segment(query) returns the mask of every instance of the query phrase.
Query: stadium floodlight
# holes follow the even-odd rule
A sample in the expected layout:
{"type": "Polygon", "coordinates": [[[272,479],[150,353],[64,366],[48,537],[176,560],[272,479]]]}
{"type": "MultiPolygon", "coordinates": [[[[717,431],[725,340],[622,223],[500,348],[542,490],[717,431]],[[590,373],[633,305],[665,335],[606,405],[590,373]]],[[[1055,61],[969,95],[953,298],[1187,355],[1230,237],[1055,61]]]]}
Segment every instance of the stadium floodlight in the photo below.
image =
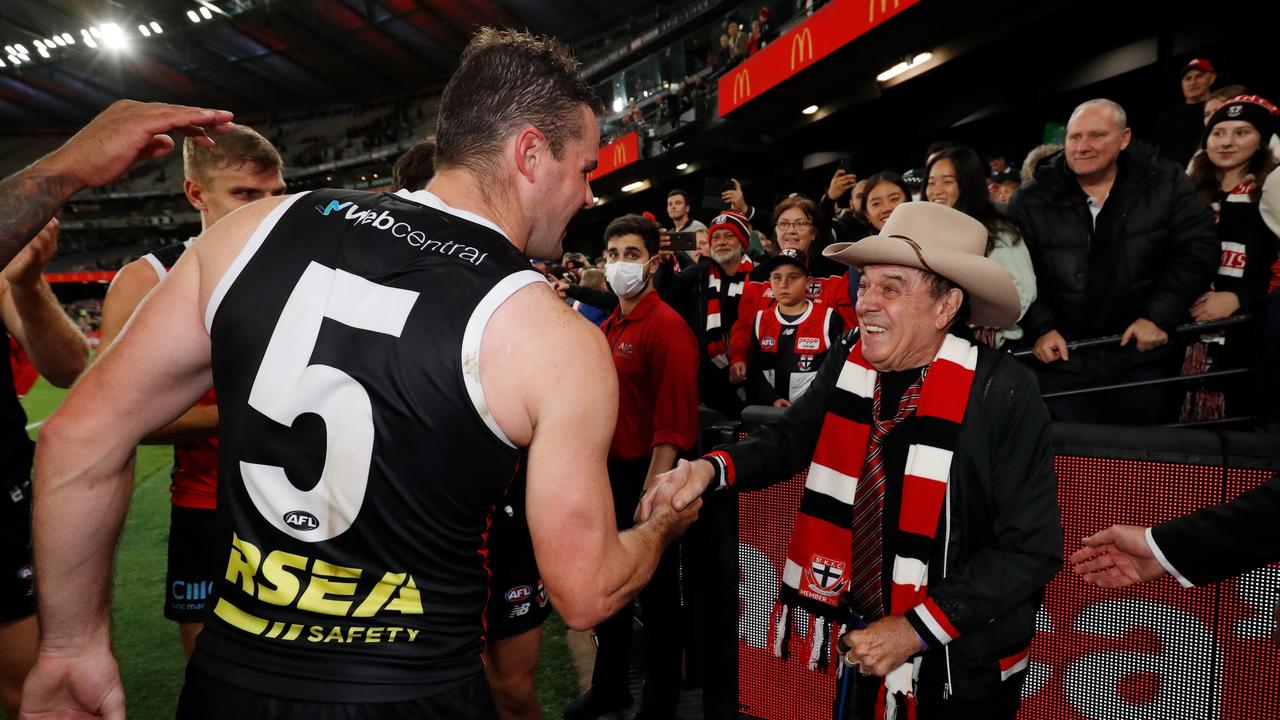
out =
{"type": "Polygon", "coordinates": [[[69,33],[62,33],[61,38],[69,45],[75,44],[75,40],[73,36],[69,33]]]}
{"type": "Polygon", "coordinates": [[[211,20],[213,16],[211,10],[206,6],[202,5],[199,11],[201,16],[206,20],[211,20]]]}
{"type": "Polygon", "coordinates": [[[32,42],[38,50],[44,48],[44,41],[41,39],[36,39],[32,42]]]}
{"type": "Polygon", "coordinates": [[[911,67],[907,61],[902,61],[877,75],[876,80],[880,82],[885,82],[907,71],[911,67]]]}
{"type": "Polygon", "coordinates": [[[47,49],[42,46],[37,48],[38,55],[48,60],[51,56],[47,49]]]}
{"type": "Polygon", "coordinates": [[[8,58],[11,63],[16,66],[20,65],[20,60],[17,56],[13,54],[8,54],[8,58]]]}
{"type": "Polygon", "coordinates": [[[612,108],[614,112],[621,112],[625,105],[624,99],[620,97],[616,97],[612,104],[612,108]]]}
{"type": "Polygon", "coordinates": [[[4,50],[7,55],[12,55],[16,52],[12,45],[4,45],[4,50]]]}
{"type": "Polygon", "coordinates": [[[21,44],[16,44],[14,47],[17,54],[23,56],[28,56],[29,54],[25,47],[21,44]]]}
{"type": "Polygon", "coordinates": [[[127,47],[127,38],[124,31],[120,27],[114,23],[107,23],[102,26],[102,39],[105,47],[115,50],[123,49],[127,47]]]}
{"type": "Polygon", "coordinates": [[[52,41],[59,47],[64,47],[67,45],[67,41],[61,36],[55,36],[52,41]]]}
{"type": "Polygon", "coordinates": [[[92,36],[85,36],[84,40],[87,46],[91,48],[97,48],[98,46],[97,42],[93,38],[92,36]]]}
{"type": "Polygon", "coordinates": [[[7,67],[6,63],[2,60],[0,60],[0,68],[7,67]]]}
{"type": "Polygon", "coordinates": [[[924,52],[917,55],[912,59],[911,64],[913,66],[919,65],[930,60],[932,57],[932,52],[924,52]]]}
{"type": "Polygon", "coordinates": [[[144,37],[150,37],[151,33],[150,29],[144,23],[138,26],[139,33],[144,37]]]}
{"type": "Polygon", "coordinates": [[[163,32],[162,26],[156,21],[151,21],[150,26],[151,30],[156,34],[162,34],[163,32]]]}
{"type": "Polygon", "coordinates": [[[91,26],[88,28],[91,36],[96,39],[100,39],[102,37],[101,32],[98,26],[91,26]]]}
{"type": "Polygon", "coordinates": [[[807,115],[812,115],[817,113],[820,107],[816,105],[809,105],[802,110],[802,114],[807,115]]]}
{"type": "Polygon", "coordinates": [[[188,10],[187,13],[188,18],[194,23],[199,23],[201,20],[199,14],[194,10],[188,10]]]}
{"type": "Polygon", "coordinates": [[[624,185],[621,189],[623,192],[630,193],[638,192],[647,189],[651,186],[649,180],[640,180],[624,185]]]}
{"type": "Polygon", "coordinates": [[[689,165],[687,162],[683,162],[676,165],[676,171],[682,171],[688,169],[689,165]]]}

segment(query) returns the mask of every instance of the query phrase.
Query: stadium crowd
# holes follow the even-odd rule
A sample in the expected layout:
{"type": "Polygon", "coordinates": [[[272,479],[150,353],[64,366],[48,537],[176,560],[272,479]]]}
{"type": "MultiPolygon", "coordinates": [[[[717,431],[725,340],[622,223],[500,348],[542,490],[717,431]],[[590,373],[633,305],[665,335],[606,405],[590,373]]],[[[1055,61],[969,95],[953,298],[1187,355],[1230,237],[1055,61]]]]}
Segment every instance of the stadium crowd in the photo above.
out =
{"type": "MultiPolygon", "coordinates": [[[[1053,420],[1112,424],[1231,423],[1259,429],[1278,417],[1280,388],[1261,368],[1280,358],[1280,181],[1271,177],[1279,159],[1280,110],[1240,85],[1215,90],[1212,62],[1193,58],[1181,72],[1185,103],[1167,114],[1151,137],[1136,138],[1124,106],[1105,98],[1083,102],[1068,116],[1063,144],[1030,148],[1020,168],[997,155],[942,141],[896,168],[835,169],[826,188],[799,188],[769,208],[751,196],[751,177],[732,181],[715,203],[705,204],[682,188],[665,188],[651,213],[621,215],[608,224],[594,257],[576,252],[530,261],[563,301],[600,329],[613,354],[619,390],[618,422],[608,454],[616,526],[644,530],[664,473],[698,454],[700,425],[710,417],[737,419],[748,405],[789,408],[814,388],[835,392],[819,374],[829,353],[849,353],[867,293],[892,297],[894,284],[843,259],[876,236],[891,237],[921,212],[950,209],[938,217],[986,236],[984,258],[1005,271],[1017,296],[1015,320],[965,302],[952,309],[962,324],[949,332],[969,343],[1016,355],[1032,371],[1053,420]],[[1236,367],[1256,372],[1224,375],[1236,367]]],[[[703,510],[705,535],[662,552],[675,530],[653,543],[652,581],[637,593],[645,613],[641,717],[673,718],[681,677],[680,576],[704,578],[701,614],[710,639],[701,656],[706,717],[733,717],[732,678],[715,669],[731,644],[735,568],[724,560],[732,510],[709,501],[703,510]]],[[[207,233],[239,207],[283,193],[286,162],[270,129],[235,128],[212,149],[187,141],[184,194],[207,233]]],[[[550,608],[537,569],[494,567],[489,679],[503,717],[541,717],[532,691],[539,627],[550,608]]],[[[630,598],[595,620],[599,646],[591,691],[564,710],[565,718],[591,718],[632,704],[627,680],[632,607],[630,598]]],[[[158,243],[128,261],[107,295],[104,347],[110,345],[146,293],[177,268],[185,243],[158,243]]],[[[431,205],[436,146],[427,141],[397,162],[388,203],[431,205]]],[[[149,442],[179,439],[179,464],[216,463],[217,414],[210,392],[181,418],[205,423],[149,442]]],[[[718,73],[756,52],[773,38],[765,8],[747,26],[731,22],[707,62],[718,73]]],[[[348,130],[342,148],[365,150],[397,141],[422,118],[406,104],[348,130]]],[[[175,606],[171,597],[165,614],[184,625],[184,648],[190,653],[207,607],[175,606]]],[[[92,299],[63,305],[82,333],[97,328],[105,307],[92,299]]],[[[334,159],[322,138],[302,138],[290,160],[309,165],[334,159]]],[[[177,476],[174,507],[213,514],[212,496],[186,504],[177,476]]],[[[525,512],[510,490],[493,525],[525,512]]],[[[197,546],[213,532],[203,524],[183,548],[170,544],[171,558],[197,546]]],[[[927,379],[898,389],[904,411],[927,379]]],[[[927,652],[936,641],[916,627],[914,651],[927,652]]],[[[210,582],[222,575],[226,552],[205,568],[210,582]]],[[[242,542],[248,583],[259,559],[242,542]]],[[[905,238],[925,268],[927,254],[909,237],[905,238]]],[[[333,208],[352,199],[328,190],[333,208]]],[[[644,122],[634,104],[625,126],[644,122]]],[[[934,298],[957,289],[943,278],[934,298]]],[[[113,265],[101,257],[72,269],[113,265]]],[[[449,157],[439,172],[457,172],[457,159],[449,157]]],[[[911,322],[890,314],[888,324],[911,322]]]]}

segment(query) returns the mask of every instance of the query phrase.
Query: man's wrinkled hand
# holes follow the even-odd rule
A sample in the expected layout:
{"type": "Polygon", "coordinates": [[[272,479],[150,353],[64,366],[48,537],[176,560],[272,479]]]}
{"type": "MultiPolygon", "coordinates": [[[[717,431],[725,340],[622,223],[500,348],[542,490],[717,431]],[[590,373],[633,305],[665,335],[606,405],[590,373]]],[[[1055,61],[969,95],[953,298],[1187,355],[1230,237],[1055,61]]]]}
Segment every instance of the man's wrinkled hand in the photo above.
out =
{"type": "Polygon", "coordinates": [[[1125,346],[1132,340],[1136,341],[1136,347],[1139,352],[1146,352],[1164,345],[1168,342],[1169,338],[1168,334],[1153,322],[1144,318],[1138,318],[1125,331],[1122,337],[1120,345],[1125,346]]]}
{"type": "Polygon", "coordinates": [[[699,500],[714,476],[714,469],[708,461],[702,460],[690,462],[681,458],[672,470],[656,476],[653,490],[642,496],[637,518],[642,521],[654,513],[660,499],[672,505],[674,510],[681,510],[699,500]]]}
{"type": "Polygon", "coordinates": [[[847,659],[857,666],[862,674],[883,677],[904,663],[913,655],[921,651],[920,640],[907,620],[901,616],[893,615],[873,622],[864,629],[849,632],[843,638],[844,644],[851,648],[846,654],[847,659]]]}
{"type": "Polygon", "coordinates": [[[1035,342],[1033,350],[1034,356],[1043,363],[1047,364],[1060,360],[1065,362],[1070,359],[1066,341],[1062,335],[1055,330],[1051,330],[1038,338],[1035,342]]]}

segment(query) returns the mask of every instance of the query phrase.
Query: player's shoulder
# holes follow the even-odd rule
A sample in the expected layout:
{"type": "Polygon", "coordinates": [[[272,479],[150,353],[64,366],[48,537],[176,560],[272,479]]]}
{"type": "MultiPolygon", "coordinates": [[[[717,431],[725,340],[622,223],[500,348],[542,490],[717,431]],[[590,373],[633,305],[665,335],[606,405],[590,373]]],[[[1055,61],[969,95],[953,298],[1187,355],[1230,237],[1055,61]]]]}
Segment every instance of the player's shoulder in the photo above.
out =
{"type": "Polygon", "coordinates": [[[160,282],[162,276],[157,270],[154,262],[145,255],[127,263],[116,272],[108,288],[108,294],[118,294],[124,292],[146,291],[160,282]]]}

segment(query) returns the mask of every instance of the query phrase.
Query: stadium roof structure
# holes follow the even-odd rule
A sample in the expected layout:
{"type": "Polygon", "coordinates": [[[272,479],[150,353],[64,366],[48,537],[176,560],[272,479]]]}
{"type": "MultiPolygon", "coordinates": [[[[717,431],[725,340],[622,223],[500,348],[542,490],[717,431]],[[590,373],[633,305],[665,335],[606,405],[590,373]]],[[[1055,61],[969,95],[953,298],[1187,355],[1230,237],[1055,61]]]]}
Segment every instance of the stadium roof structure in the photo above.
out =
{"type": "Polygon", "coordinates": [[[0,5],[0,128],[11,131],[73,128],[121,97],[221,107],[253,115],[351,103],[440,87],[446,81],[473,29],[485,25],[516,27],[556,35],[575,45],[606,35],[644,2],[637,0],[129,0],[7,0],[0,5]]]}

